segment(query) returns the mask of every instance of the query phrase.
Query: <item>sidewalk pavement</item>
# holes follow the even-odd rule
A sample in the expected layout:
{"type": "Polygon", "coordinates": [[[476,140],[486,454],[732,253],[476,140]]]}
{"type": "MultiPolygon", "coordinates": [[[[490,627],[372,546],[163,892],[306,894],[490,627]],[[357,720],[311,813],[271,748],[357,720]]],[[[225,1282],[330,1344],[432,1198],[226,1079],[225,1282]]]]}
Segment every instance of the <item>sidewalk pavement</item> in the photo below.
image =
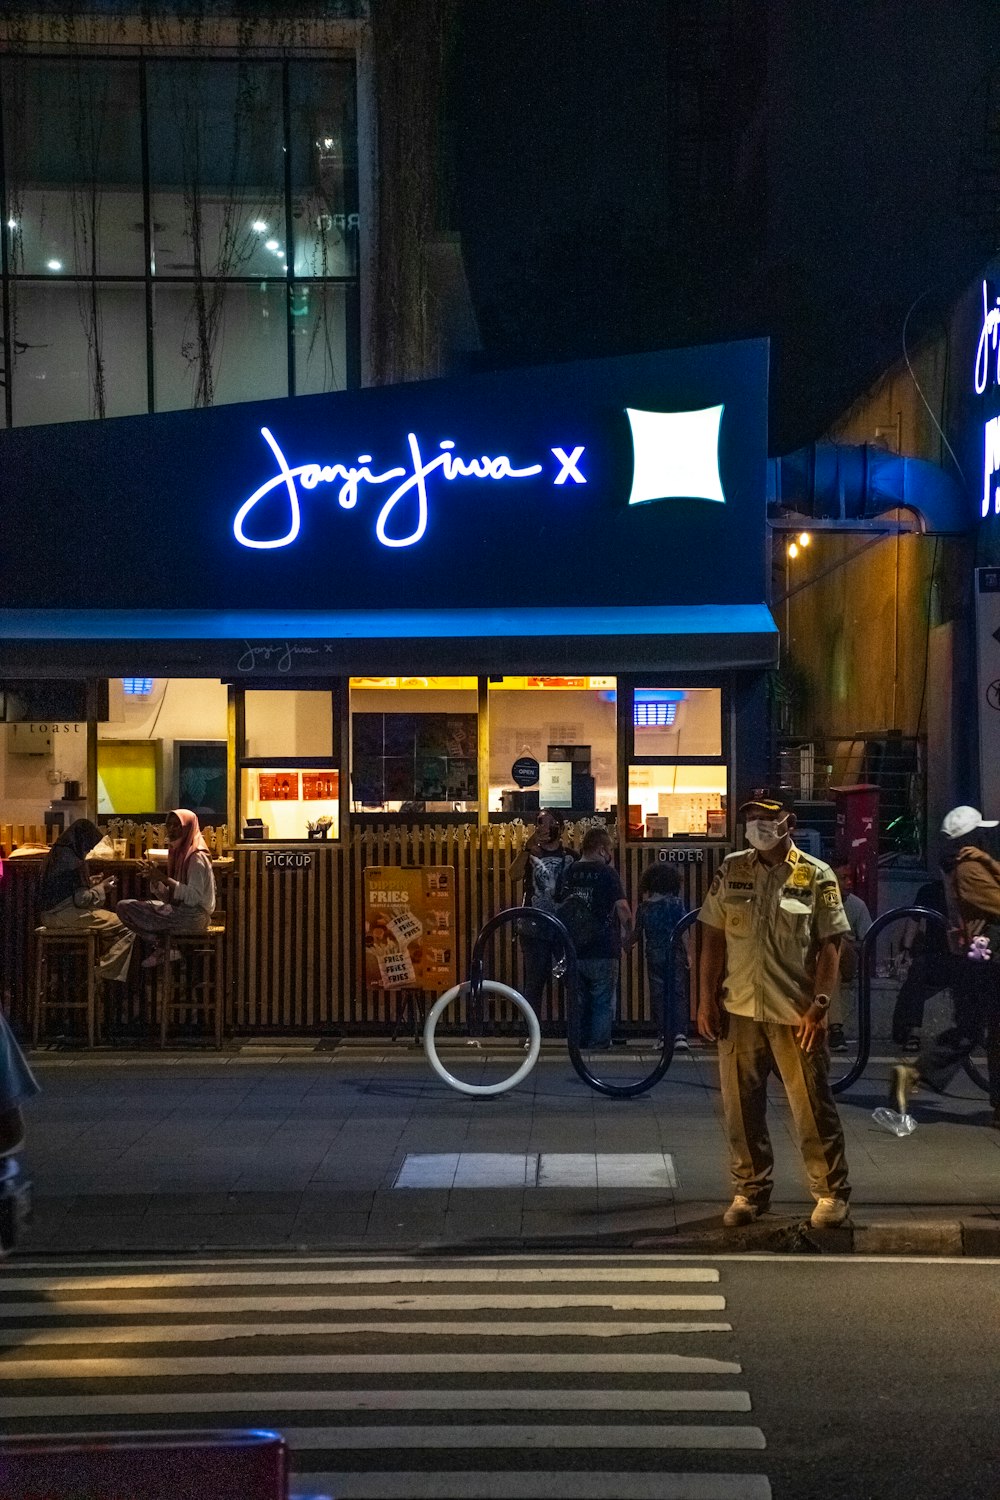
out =
{"type": "MultiPolygon", "coordinates": [[[[878,1128],[871,1112],[884,1102],[890,1056],[882,1044],[865,1077],[840,1101],[853,1184],[853,1229],[817,1233],[808,1229],[809,1198],[780,1084],[772,1083],[770,1119],[777,1161],[772,1213],[746,1230],[724,1231],[720,1215],[731,1198],[713,1048],[677,1054],[665,1080],[635,1101],[611,1100],[592,1091],[573,1073],[563,1044],[547,1043],[531,1076],[513,1091],[491,1098],[471,1098],[446,1086],[411,1042],[343,1042],[331,1050],[303,1041],[237,1046],[228,1052],[74,1053],[41,1050],[30,1057],[44,1092],[29,1106],[24,1165],[35,1184],[35,1214],[21,1242],[22,1253],[82,1254],[283,1250],[402,1251],[622,1248],[718,1253],[731,1250],[1000,1255],[1000,1133],[990,1128],[987,1098],[962,1074],[949,1097],[918,1096],[916,1133],[902,1141],[878,1128]],[[517,1186],[492,1186],[480,1171],[483,1152],[529,1158],[517,1186]],[[460,1153],[470,1186],[394,1187],[399,1171],[429,1166],[445,1184],[460,1153]],[[618,1156],[656,1157],[639,1165],[639,1185],[623,1186],[618,1156]],[[545,1185],[555,1170],[566,1186],[545,1185]]],[[[445,1063],[471,1082],[509,1076],[524,1058],[509,1044],[494,1043],[481,1053],[441,1043],[445,1063]]],[[[607,1078],[649,1071],[655,1054],[632,1047],[603,1055],[607,1078]]],[[[850,1054],[835,1060],[835,1071],[846,1072],[850,1054]]]]}

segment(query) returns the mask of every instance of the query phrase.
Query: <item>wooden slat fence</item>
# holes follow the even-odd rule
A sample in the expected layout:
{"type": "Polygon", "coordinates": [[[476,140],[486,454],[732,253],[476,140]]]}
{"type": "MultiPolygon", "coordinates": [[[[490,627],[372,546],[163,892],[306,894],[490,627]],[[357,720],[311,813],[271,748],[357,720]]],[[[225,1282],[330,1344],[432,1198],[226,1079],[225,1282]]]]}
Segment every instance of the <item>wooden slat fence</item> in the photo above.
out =
{"type": "MultiPolygon", "coordinates": [[[[303,845],[315,856],[308,870],[266,868],[266,847],[243,846],[232,852],[233,864],[219,871],[219,905],[227,917],[226,956],[230,1007],[227,1025],[238,1034],[386,1034],[397,1024],[400,995],[364,986],[363,872],[368,865],[455,867],[458,976],[465,979],[475,936],[490,915],[520,902],[521,890],[510,878],[510,866],[529,832],[523,825],[451,826],[429,825],[354,829],[344,840],[303,845]]],[[[0,1000],[16,1024],[27,1025],[42,854],[9,860],[0,889],[0,1000]]],[[[699,904],[727,849],[717,844],[669,851],[681,875],[682,891],[689,908],[699,904]]],[[[652,1025],[640,949],[635,947],[622,964],[620,1016],[627,1029],[645,1029],[652,1025]]],[[[488,976],[518,986],[521,965],[513,931],[502,930],[495,938],[486,964],[488,976]]],[[[620,869],[628,897],[633,901],[642,870],[657,859],[656,845],[627,845],[620,869]]],[[[138,858],[148,846],[163,846],[163,828],[150,825],[119,829],[129,841],[129,858],[138,858]]],[[[552,985],[542,1008],[543,1029],[558,1033],[564,1022],[561,986],[552,985]]],[[[0,845],[5,850],[34,841],[45,845],[45,830],[0,825],[0,845]]],[[[123,871],[118,896],[143,894],[138,879],[123,871]]],[[[205,830],[214,854],[224,853],[226,830],[205,830]]],[[[584,829],[568,827],[566,836],[577,845],[584,829]]]]}
{"type": "MultiPolygon", "coordinates": [[[[262,849],[240,848],[235,854],[241,916],[237,931],[233,1028],[242,1033],[332,1031],[375,1035],[393,1030],[399,1015],[400,995],[364,986],[364,869],[368,866],[451,866],[455,868],[458,977],[466,978],[474,939],[490,915],[520,902],[521,889],[510,877],[510,867],[529,830],[512,824],[488,827],[421,825],[358,830],[339,843],[314,845],[312,869],[296,871],[266,869],[262,849]]],[[[677,862],[684,897],[691,908],[700,902],[727,849],[707,844],[699,849],[670,852],[692,856],[677,862]]],[[[652,1025],[640,948],[634,948],[623,964],[621,1017],[627,1027],[642,1028],[652,1025]]],[[[520,979],[520,962],[513,930],[500,930],[487,957],[488,976],[516,986],[520,979]]],[[[656,859],[656,847],[637,845],[626,848],[622,876],[630,901],[637,890],[641,871],[656,859]]],[[[542,1009],[543,1027],[558,1031],[564,1022],[561,986],[551,986],[542,1009]]]]}

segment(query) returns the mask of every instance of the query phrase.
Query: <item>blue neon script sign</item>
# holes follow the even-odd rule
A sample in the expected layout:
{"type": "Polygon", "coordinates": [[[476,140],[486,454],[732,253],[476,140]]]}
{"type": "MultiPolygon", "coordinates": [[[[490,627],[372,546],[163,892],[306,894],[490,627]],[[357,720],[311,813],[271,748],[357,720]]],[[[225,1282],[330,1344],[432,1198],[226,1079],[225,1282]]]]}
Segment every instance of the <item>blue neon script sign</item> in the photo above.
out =
{"type": "MultiPolygon", "coordinates": [[[[983,396],[989,386],[1000,384],[1000,297],[996,297],[991,305],[988,283],[984,280],[982,284],[983,318],[977,349],[974,377],[976,395],[983,396]]],[[[992,512],[1000,516],[1000,485],[994,485],[994,479],[1000,472],[1000,415],[988,419],[984,426],[984,475],[981,514],[984,519],[992,512]]]]}
{"type": "MultiPolygon", "coordinates": [[[[387,548],[407,548],[422,540],[428,524],[428,478],[437,474],[447,483],[465,479],[500,481],[537,479],[547,466],[540,462],[518,466],[505,454],[461,457],[452,439],[439,440],[435,456],[426,458],[416,433],[407,433],[408,463],[378,470],[371,453],[361,453],[354,464],[306,462],[291,466],[269,427],[261,427],[261,435],[277,462],[277,470],[242,503],[233,522],[234,537],[244,547],[259,550],[283,549],[295,541],[301,530],[301,490],[312,492],[322,485],[337,485],[336,502],[343,511],[355,509],[366,490],[394,486],[382,501],[375,523],[376,539],[387,548]],[[271,494],[284,488],[288,503],[287,528],[282,535],[266,537],[248,534],[247,525],[256,507],[271,494]],[[399,510],[409,495],[417,509],[399,510]]],[[[664,412],[625,408],[634,448],[630,505],[686,497],[726,503],[719,467],[719,441],[724,405],[692,411],[664,412]]],[[[586,444],[550,447],[553,486],[588,484],[583,466],[586,444]]]]}
{"type": "MultiPolygon", "coordinates": [[[[376,487],[399,481],[383,502],[376,521],[376,536],[381,544],[392,549],[412,546],[425,535],[428,517],[427,478],[438,471],[448,483],[463,478],[499,480],[532,478],[543,473],[542,463],[517,468],[506,455],[463,458],[455,452],[454,440],[440,440],[438,455],[425,460],[416,434],[408,433],[409,466],[395,466],[381,472],[372,470],[373,455],[361,453],[355,465],[306,463],[291,467],[269,428],[262,427],[261,434],[277,461],[279,471],[262,485],[242,504],[232,524],[236,540],[246,547],[262,550],[286,547],[297,539],[302,521],[298,486],[310,492],[322,484],[338,484],[337,503],[345,511],[357,507],[361,485],[376,487]],[[289,503],[289,526],[284,536],[266,539],[248,537],[243,525],[261,500],[284,485],[289,503]],[[417,506],[414,528],[405,536],[390,534],[390,525],[401,501],[414,492],[417,506]]],[[[579,465],[586,448],[581,444],[568,453],[558,445],[550,450],[559,465],[553,484],[587,484],[579,465]]]]}

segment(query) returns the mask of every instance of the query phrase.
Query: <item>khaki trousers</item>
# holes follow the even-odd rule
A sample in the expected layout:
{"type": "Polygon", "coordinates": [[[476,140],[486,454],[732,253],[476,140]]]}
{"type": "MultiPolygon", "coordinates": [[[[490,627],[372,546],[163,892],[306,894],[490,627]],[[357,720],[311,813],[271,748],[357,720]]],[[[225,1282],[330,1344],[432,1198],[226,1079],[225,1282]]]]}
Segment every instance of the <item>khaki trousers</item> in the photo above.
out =
{"type": "Polygon", "coordinates": [[[829,1054],[826,1046],[807,1054],[798,1044],[793,1025],[758,1021],[726,1013],[726,1035],[718,1042],[721,1090],[730,1154],[734,1190],[762,1209],[770,1199],[772,1188],[773,1152],[766,1122],[767,1080],[772,1070],[780,1076],[789,1104],[812,1196],[847,1199],[850,1193],[843,1132],[828,1080],[829,1054]]]}

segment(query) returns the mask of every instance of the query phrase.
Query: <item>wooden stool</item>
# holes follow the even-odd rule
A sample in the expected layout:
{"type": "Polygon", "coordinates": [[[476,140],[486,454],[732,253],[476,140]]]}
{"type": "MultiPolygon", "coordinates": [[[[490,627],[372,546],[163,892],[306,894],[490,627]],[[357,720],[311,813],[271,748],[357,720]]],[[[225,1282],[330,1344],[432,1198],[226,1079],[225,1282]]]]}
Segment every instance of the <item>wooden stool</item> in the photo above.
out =
{"type": "MultiPolygon", "coordinates": [[[[42,926],[35,929],[36,953],[32,1032],[33,1044],[38,1045],[45,1012],[50,1009],[86,1011],[88,1046],[95,1046],[98,939],[98,930],[71,930],[49,929],[42,926]],[[85,998],[66,998],[65,966],[63,961],[67,956],[71,959],[82,958],[85,967],[86,985],[85,998]],[[55,998],[50,994],[55,979],[55,998]]],[[[79,989],[70,993],[80,994],[79,989]]]]}
{"type": "Polygon", "coordinates": [[[167,946],[181,951],[181,960],[158,967],[160,1016],[160,1046],[166,1046],[169,1021],[172,1013],[184,1012],[212,1026],[216,1048],[222,1047],[226,1007],[224,964],[225,913],[215,912],[206,931],[194,933],[176,933],[165,935],[167,946]]]}

